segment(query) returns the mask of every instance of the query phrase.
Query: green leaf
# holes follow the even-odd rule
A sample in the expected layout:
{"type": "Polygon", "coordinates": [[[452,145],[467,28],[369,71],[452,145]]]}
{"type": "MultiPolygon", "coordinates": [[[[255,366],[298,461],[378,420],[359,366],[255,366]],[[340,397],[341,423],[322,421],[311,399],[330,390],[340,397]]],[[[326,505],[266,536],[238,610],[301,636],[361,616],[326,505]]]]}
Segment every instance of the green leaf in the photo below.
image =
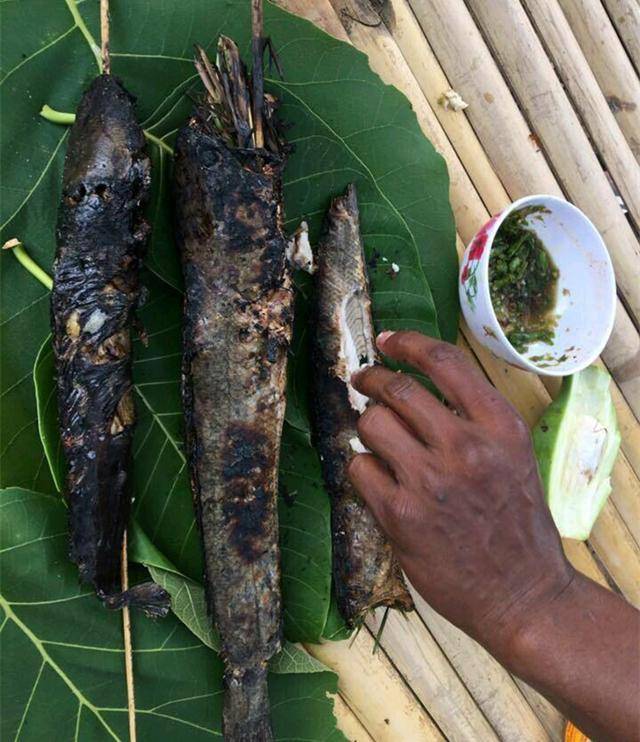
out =
{"type": "MultiPolygon", "coordinates": [[[[174,571],[147,565],[152,579],[170,593],[172,611],[193,634],[214,651],[219,652],[220,640],[207,614],[204,587],[174,571]]],[[[270,672],[280,674],[292,674],[330,671],[327,667],[291,642],[285,641],[282,650],[270,662],[270,672]]]]}
{"type": "MultiPolygon", "coordinates": [[[[105,610],[91,591],[78,585],[75,567],[67,559],[66,509],[59,498],[18,488],[0,491],[2,518],[0,522],[0,641],[3,661],[0,734],[3,739],[39,740],[49,737],[53,728],[57,739],[117,740],[128,739],[126,697],[123,669],[122,621],[119,613],[105,610]]],[[[137,728],[140,739],[204,740],[220,737],[222,667],[219,658],[173,617],[153,622],[136,613],[132,614],[137,728]]],[[[289,674],[271,675],[270,688],[275,739],[344,740],[336,728],[328,693],[336,693],[336,676],[310,663],[304,670],[299,656],[289,648],[281,660],[280,672],[296,671],[295,679],[289,674]]]]}

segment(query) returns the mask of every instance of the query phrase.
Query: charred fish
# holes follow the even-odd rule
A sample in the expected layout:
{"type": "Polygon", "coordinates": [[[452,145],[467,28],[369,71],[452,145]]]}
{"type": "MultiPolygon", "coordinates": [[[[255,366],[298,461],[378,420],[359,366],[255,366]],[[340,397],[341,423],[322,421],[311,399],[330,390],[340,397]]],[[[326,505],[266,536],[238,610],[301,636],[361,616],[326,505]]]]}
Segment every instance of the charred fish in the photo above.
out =
{"type": "Polygon", "coordinates": [[[57,229],[57,246],[51,302],[51,314],[61,436],[68,467],[66,483],[69,506],[71,557],[77,564],[82,581],[92,584],[98,595],[111,607],[138,603],[154,615],[167,612],[167,594],[158,587],[146,584],[120,595],[121,548],[131,505],[131,448],[135,418],[132,379],[131,329],[139,296],[139,268],[149,229],[142,213],[150,187],[150,167],[142,131],[135,117],[134,100],[117,78],[104,74],[95,79],[79,104],[66,155],[57,229]]]}
{"type": "Polygon", "coordinates": [[[350,375],[360,368],[378,362],[365,261],[359,226],[359,213],[355,185],[350,185],[344,195],[334,199],[325,218],[324,231],[316,250],[315,305],[313,339],[313,398],[312,402],[314,441],[320,455],[323,477],[331,499],[332,517],[333,578],[339,609],[348,625],[353,626],[361,622],[367,612],[378,606],[389,606],[406,611],[414,608],[401,571],[388,543],[369,510],[355,492],[347,477],[347,466],[359,444],[356,427],[359,416],[366,408],[368,400],[350,385],[350,375]]]}
{"type": "Polygon", "coordinates": [[[292,326],[292,289],[282,225],[281,175],[285,160],[284,147],[275,129],[272,98],[260,99],[264,115],[264,147],[257,141],[252,112],[255,108],[244,66],[235,43],[222,36],[218,46],[218,63],[214,66],[200,49],[196,64],[208,95],[177,136],[174,171],[177,240],[182,257],[185,286],[183,345],[183,403],[191,481],[204,555],[208,609],[220,635],[225,687],[223,730],[225,739],[241,742],[272,740],[267,683],[267,661],[280,649],[282,631],[277,509],[278,460],[285,405],[286,361],[292,326]]]}

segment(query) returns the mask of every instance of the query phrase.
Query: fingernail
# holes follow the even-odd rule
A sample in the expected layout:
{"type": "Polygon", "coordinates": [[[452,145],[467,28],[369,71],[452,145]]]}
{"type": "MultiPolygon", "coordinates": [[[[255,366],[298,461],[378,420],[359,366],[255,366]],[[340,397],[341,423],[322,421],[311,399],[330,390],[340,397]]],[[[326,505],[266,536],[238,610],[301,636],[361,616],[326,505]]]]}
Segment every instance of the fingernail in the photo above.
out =
{"type": "Polygon", "coordinates": [[[394,331],[384,331],[377,335],[376,342],[377,345],[380,349],[386,342],[394,333],[394,331]]]}

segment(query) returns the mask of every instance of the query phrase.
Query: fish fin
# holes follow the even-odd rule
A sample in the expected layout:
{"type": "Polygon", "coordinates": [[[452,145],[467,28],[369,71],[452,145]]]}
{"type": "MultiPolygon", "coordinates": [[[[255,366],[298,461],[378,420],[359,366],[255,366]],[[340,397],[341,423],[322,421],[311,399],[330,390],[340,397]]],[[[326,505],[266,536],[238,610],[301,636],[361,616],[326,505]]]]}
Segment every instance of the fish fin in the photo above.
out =
{"type": "Polygon", "coordinates": [[[164,618],[170,611],[170,596],[168,592],[154,582],[149,581],[134,586],[124,592],[101,596],[106,607],[115,610],[120,609],[126,606],[142,610],[148,618],[164,618]]]}

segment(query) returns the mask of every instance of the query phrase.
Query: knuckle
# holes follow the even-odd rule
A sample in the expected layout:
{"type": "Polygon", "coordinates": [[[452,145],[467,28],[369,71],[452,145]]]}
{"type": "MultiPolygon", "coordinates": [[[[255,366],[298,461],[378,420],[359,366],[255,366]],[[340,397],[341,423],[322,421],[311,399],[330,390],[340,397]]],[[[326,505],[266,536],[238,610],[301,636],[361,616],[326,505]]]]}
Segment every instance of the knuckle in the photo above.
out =
{"type": "Polygon", "coordinates": [[[518,438],[523,439],[530,440],[530,429],[528,425],[522,417],[518,413],[514,412],[514,413],[511,417],[510,425],[513,432],[518,438]]]}
{"type": "Polygon", "coordinates": [[[464,354],[457,346],[443,342],[435,344],[428,352],[428,357],[431,362],[444,365],[449,365],[460,364],[464,362],[464,354]]]}
{"type": "Polygon", "coordinates": [[[385,385],[385,393],[389,398],[401,400],[406,400],[415,394],[417,384],[413,378],[410,375],[402,373],[396,373],[385,385]]]}
{"type": "Polygon", "coordinates": [[[347,465],[347,475],[352,484],[358,479],[359,471],[361,473],[362,467],[365,463],[365,457],[360,454],[355,454],[350,460],[347,465]]]}
{"type": "Polygon", "coordinates": [[[365,410],[359,418],[357,424],[357,429],[360,434],[365,434],[376,428],[381,421],[381,416],[383,412],[382,408],[378,405],[371,405],[365,410]]]}

